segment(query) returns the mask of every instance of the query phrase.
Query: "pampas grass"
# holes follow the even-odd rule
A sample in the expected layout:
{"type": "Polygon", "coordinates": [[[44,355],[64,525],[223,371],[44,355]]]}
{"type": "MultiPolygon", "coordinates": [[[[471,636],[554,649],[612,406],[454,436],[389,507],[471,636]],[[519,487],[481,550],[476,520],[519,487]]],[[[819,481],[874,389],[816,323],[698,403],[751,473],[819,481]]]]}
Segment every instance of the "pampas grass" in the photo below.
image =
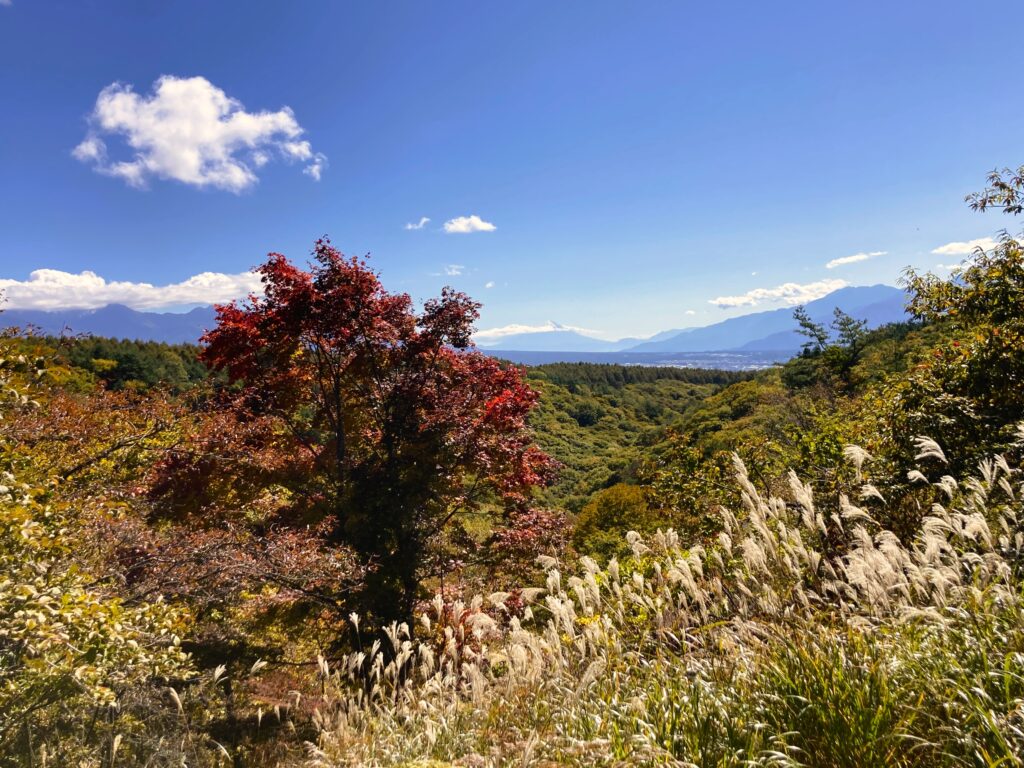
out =
{"type": "MultiPolygon", "coordinates": [[[[945,465],[945,454],[932,440],[916,440],[922,466],[911,479],[932,485],[934,501],[915,541],[905,545],[847,497],[823,508],[796,475],[790,477],[791,498],[761,497],[737,458],[735,477],[742,494],[742,509],[723,512],[724,529],[714,547],[688,546],[672,531],[627,537],[633,555],[602,568],[586,557],[567,576],[552,558],[543,558],[544,584],[522,592],[525,609],[510,611],[504,593],[448,607],[439,600],[422,620],[435,640],[415,640],[406,626],[392,626],[381,643],[320,669],[325,695],[314,717],[320,737],[308,747],[310,766],[458,764],[480,766],[664,764],[686,766],[1021,766],[1024,753],[1024,603],[1021,589],[1024,537],[1020,516],[1021,476],[1000,457],[982,464],[973,478],[928,477],[929,469],[945,465]]],[[[859,475],[871,456],[853,446],[844,451],[859,475]]],[[[876,507],[887,502],[869,485],[860,497],[876,507]]]]}

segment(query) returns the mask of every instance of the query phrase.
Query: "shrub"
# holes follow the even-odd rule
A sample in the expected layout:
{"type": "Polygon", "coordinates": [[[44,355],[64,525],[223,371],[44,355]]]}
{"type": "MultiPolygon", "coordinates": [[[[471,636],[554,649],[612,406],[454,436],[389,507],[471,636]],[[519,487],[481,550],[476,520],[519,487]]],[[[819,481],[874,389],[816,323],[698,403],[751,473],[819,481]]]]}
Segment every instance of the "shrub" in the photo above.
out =
{"type": "Polygon", "coordinates": [[[649,507],[645,490],[638,486],[618,483],[595,494],[577,517],[573,535],[573,543],[578,550],[606,560],[611,556],[628,552],[624,536],[630,529],[648,533],[657,529],[659,519],[654,515],[649,507]]]}

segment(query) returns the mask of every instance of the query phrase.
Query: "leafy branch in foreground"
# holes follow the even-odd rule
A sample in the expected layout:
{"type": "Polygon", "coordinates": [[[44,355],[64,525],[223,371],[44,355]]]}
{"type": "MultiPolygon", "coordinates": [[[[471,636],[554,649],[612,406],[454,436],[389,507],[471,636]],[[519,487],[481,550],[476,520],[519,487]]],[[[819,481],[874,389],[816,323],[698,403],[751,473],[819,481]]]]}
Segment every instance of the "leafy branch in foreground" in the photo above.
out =
{"type": "Polygon", "coordinates": [[[1008,214],[1018,215],[1024,212],[1024,165],[1015,171],[1009,168],[992,171],[988,177],[988,186],[982,192],[970,194],[965,198],[973,210],[985,211],[991,208],[1003,211],[1008,214]]]}

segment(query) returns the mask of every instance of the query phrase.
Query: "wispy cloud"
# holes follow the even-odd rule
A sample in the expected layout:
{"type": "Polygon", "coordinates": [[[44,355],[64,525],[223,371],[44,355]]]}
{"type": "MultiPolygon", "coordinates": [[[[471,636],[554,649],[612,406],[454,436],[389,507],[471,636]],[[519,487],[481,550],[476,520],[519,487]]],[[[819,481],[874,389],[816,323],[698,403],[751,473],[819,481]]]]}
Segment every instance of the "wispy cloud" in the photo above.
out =
{"type": "Polygon", "coordinates": [[[511,324],[504,326],[489,329],[479,330],[473,336],[479,342],[485,344],[489,342],[494,342],[504,337],[521,334],[546,333],[558,331],[572,331],[592,336],[595,332],[583,328],[559,324],[552,321],[539,325],[511,324]]]}
{"type": "Polygon", "coordinates": [[[313,154],[310,164],[303,168],[303,173],[311,177],[316,181],[320,181],[323,171],[327,166],[327,156],[320,152],[313,154]]]}
{"type": "Polygon", "coordinates": [[[887,254],[887,251],[875,251],[873,252],[862,252],[847,256],[837,258],[830,261],[825,265],[827,269],[833,269],[837,267],[865,261],[882,256],[887,254]]]}
{"type": "Polygon", "coordinates": [[[978,248],[989,250],[996,247],[998,244],[996,240],[990,237],[985,237],[967,241],[957,241],[948,243],[931,251],[932,254],[945,255],[967,255],[972,253],[978,248]]]}
{"type": "Polygon", "coordinates": [[[408,231],[417,230],[421,230],[432,220],[428,217],[424,216],[416,223],[409,222],[404,225],[404,229],[408,231]]]}
{"type": "Polygon", "coordinates": [[[90,118],[90,132],[72,151],[73,156],[103,174],[121,178],[134,187],[144,187],[151,178],[175,180],[189,185],[241,192],[259,181],[255,172],[276,155],[289,162],[304,162],[304,173],[319,181],[327,164],[326,155],[314,151],[291,109],[286,106],[275,112],[247,112],[241,103],[202,77],[180,78],[166,75],[157,80],[150,95],[135,94],[130,85],[114,83],[101,90],[90,118]],[[130,159],[117,160],[110,158],[104,136],[121,136],[132,153],[130,159]]]}
{"type": "Polygon", "coordinates": [[[695,310],[687,310],[683,313],[688,316],[692,316],[697,314],[695,310]]]}
{"type": "Polygon", "coordinates": [[[463,274],[465,269],[464,265],[454,264],[450,264],[445,266],[444,271],[445,275],[450,276],[459,276],[463,274]]]}
{"type": "Polygon", "coordinates": [[[496,226],[492,223],[482,220],[478,215],[470,215],[453,218],[445,222],[443,226],[444,231],[449,234],[465,234],[477,232],[491,232],[496,230],[496,226]]]}
{"type": "Polygon", "coordinates": [[[177,283],[162,285],[125,281],[109,281],[89,270],[77,274],[51,269],[40,269],[32,272],[27,280],[0,279],[0,292],[6,297],[8,308],[50,310],[75,308],[92,309],[115,303],[138,309],[154,309],[194,304],[222,303],[263,290],[259,274],[250,272],[235,274],[204,272],[177,283]]]}
{"type": "Polygon", "coordinates": [[[820,298],[847,285],[846,280],[836,279],[827,279],[806,284],[786,283],[773,288],[757,288],[740,295],[716,297],[708,302],[722,308],[731,308],[749,306],[756,306],[763,303],[781,303],[793,306],[820,298]]]}

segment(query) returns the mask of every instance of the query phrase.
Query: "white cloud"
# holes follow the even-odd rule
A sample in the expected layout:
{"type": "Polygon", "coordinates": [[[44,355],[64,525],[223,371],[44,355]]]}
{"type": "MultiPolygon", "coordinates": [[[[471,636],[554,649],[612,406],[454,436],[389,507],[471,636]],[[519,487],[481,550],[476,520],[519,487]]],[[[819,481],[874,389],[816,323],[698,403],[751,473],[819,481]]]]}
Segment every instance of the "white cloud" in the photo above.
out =
{"type": "Polygon", "coordinates": [[[303,173],[310,176],[316,181],[320,181],[323,170],[328,164],[326,155],[318,152],[313,155],[312,162],[303,169],[303,173]]]}
{"type": "Polygon", "coordinates": [[[772,288],[758,288],[741,295],[731,296],[721,296],[708,302],[722,308],[729,308],[749,306],[756,306],[762,303],[782,303],[793,306],[820,298],[847,285],[846,280],[836,279],[828,279],[806,284],[788,283],[772,288]]]}
{"type": "Polygon", "coordinates": [[[7,300],[6,306],[13,309],[30,309],[51,310],[76,308],[93,309],[113,303],[122,304],[138,309],[154,309],[193,304],[221,303],[262,291],[260,276],[252,272],[233,274],[206,272],[191,277],[181,282],[159,286],[126,281],[109,281],[89,270],[77,274],[51,269],[39,269],[32,272],[26,281],[0,278],[0,291],[7,300]]]}
{"type": "Polygon", "coordinates": [[[482,220],[478,215],[470,215],[453,218],[445,222],[443,226],[445,232],[451,234],[463,234],[477,232],[490,232],[496,230],[496,226],[489,222],[482,220]]]}
{"type": "Polygon", "coordinates": [[[688,316],[692,316],[697,314],[695,310],[687,310],[683,313],[688,316]]]}
{"type": "Polygon", "coordinates": [[[493,281],[487,281],[484,286],[485,289],[490,289],[495,287],[495,282],[493,281]]]}
{"type": "Polygon", "coordinates": [[[563,325],[549,321],[541,325],[533,326],[522,324],[510,324],[505,326],[477,331],[474,335],[475,340],[483,344],[492,343],[506,336],[522,334],[545,333],[559,331],[572,331],[585,334],[594,334],[595,332],[578,327],[563,325]]]}
{"type": "Polygon", "coordinates": [[[106,158],[106,147],[104,142],[96,136],[89,136],[73,149],[72,153],[75,158],[83,162],[104,163],[106,158]]]}
{"type": "Polygon", "coordinates": [[[151,178],[170,179],[198,187],[211,187],[239,192],[259,181],[254,171],[267,163],[275,152],[286,161],[306,163],[304,173],[319,181],[327,162],[326,156],[313,150],[310,142],[301,138],[303,131],[290,108],[285,107],[275,112],[247,112],[241,103],[202,77],[182,78],[164,75],[154,85],[152,95],[138,95],[128,85],[113,83],[100,92],[90,119],[90,133],[72,152],[75,158],[91,165],[100,173],[122,178],[130,185],[141,187],[151,178]],[[131,160],[110,160],[102,135],[121,136],[132,152],[131,160]]]}
{"type": "Polygon", "coordinates": [[[463,274],[465,269],[463,265],[455,264],[450,264],[445,266],[444,271],[445,275],[450,276],[458,276],[463,274]]]}
{"type": "Polygon", "coordinates": [[[931,251],[932,254],[945,255],[968,255],[974,252],[979,247],[985,250],[989,250],[996,247],[998,244],[996,240],[990,237],[985,237],[968,241],[950,242],[931,251]]]}
{"type": "Polygon", "coordinates": [[[421,230],[432,220],[428,217],[424,216],[416,223],[407,223],[403,226],[405,230],[421,230]]]}
{"type": "Polygon", "coordinates": [[[836,267],[854,263],[866,261],[881,256],[886,255],[887,251],[877,251],[873,252],[861,252],[849,256],[841,257],[831,260],[825,265],[827,269],[832,269],[836,267]]]}
{"type": "Polygon", "coordinates": [[[10,6],[13,4],[13,0],[0,0],[0,6],[10,6]]]}

